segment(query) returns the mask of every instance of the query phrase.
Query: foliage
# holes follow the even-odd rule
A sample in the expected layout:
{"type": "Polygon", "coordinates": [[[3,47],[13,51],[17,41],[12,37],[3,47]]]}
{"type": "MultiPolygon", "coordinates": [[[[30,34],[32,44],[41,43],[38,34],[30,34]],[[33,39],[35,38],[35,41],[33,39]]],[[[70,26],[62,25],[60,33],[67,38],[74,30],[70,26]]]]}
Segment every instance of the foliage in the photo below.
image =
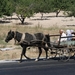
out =
{"type": "Polygon", "coordinates": [[[69,10],[68,15],[70,16],[74,16],[75,18],[75,1],[73,0],[70,1],[70,6],[68,10],[69,10]]]}
{"type": "Polygon", "coordinates": [[[13,13],[15,9],[14,10],[14,5],[12,4],[14,4],[13,0],[9,1],[11,0],[0,0],[0,16],[4,15],[8,15],[9,16],[13,13]]]}
{"type": "Polygon", "coordinates": [[[14,12],[16,12],[18,17],[20,20],[23,25],[24,23],[24,21],[26,17],[31,17],[33,14],[33,4],[31,0],[18,0],[16,6],[16,11],[14,12]]]}
{"type": "Polygon", "coordinates": [[[0,16],[5,15],[9,15],[7,16],[12,15],[13,12],[16,12],[18,16],[18,17],[20,20],[22,24],[23,24],[26,17],[30,17],[35,13],[39,13],[37,12],[43,13],[56,12],[56,16],[58,16],[58,14],[59,14],[61,10],[66,11],[68,12],[69,16],[75,16],[75,12],[74,14],[75,10],[75,0],[0,0],[0,16]]]}

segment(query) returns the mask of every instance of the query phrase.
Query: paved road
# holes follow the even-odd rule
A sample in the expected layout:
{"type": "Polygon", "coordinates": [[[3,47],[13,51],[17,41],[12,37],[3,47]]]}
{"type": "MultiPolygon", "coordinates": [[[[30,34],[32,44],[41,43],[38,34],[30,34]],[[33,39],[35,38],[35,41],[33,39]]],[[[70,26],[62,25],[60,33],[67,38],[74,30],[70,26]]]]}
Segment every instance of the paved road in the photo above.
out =
{"type": "Polygon", "coordinates": [[[53,60],[52,59],[48,60],[45,60],[47,61],[41,60],[37,62],[33,61],[34,60],[28,61],[23,61],[22,63],[16,62],[10,62],[4,63],[0,63],[0,75],[75,75],[75,61],[73,60],[68,61],[70,62],[63,62],[59,61],[59,63],[57,60],[53,60]]]}

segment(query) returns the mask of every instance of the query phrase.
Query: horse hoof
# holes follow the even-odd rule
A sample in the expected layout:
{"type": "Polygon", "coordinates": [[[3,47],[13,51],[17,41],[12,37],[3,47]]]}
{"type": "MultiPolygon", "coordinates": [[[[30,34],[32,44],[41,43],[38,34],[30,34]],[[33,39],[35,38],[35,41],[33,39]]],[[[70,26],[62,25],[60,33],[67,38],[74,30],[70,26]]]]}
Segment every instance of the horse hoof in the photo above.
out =
{"type": "Polygon", "coordinates": [[[38,59],[35,59],[35,61],[38,61],[38,59]]]}
{"type": "Polygon", "coordinates": [[[26,58],[29,60],[30,60],[30,58],[26,58]]]}
{"type": "Polygon", "coordinates": [[[20,63],[22,62],[17,62],[20,63]]]}
{"type": "Polygon", "coordinates": [[[49,57],[46,59],[49,60],[51,58],[49,57]]]}
{"type": "Polygon", "coordinates": [[[22,61],[19,61],[20,64],[22,61]]]}
{"type": "Polygon", "coordinates": [[[18,62],[21,63],[23,61],[21,60],[18,62]]]}

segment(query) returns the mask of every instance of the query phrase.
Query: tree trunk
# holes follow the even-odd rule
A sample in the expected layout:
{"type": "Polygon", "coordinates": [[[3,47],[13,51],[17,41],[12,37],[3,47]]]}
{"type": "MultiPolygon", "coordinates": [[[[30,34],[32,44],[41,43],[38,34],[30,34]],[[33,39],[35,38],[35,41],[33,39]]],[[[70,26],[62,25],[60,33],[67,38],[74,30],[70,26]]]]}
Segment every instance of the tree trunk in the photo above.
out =
{"type": "Polygon", "coordinates": [[[22,24],[24,24],[24,22],[25,18],[22,18],[21,21],[22,24]]]}
{"type": "Polygon", "coordinates": [[[17,15],[23,26],[25,19],[25,18],[22,14],[21,16],[17,15]]]}
{"type": "Polygon", "coordinates": [[[56,13],[56,17],[58,17],[58,15],[60,12],[60,10],[57,10],[56,13]]]}
{"type": "Polygon", "coordinates": [[[41,13],[41,21],[43,18],[43,13],[41,13]]]}

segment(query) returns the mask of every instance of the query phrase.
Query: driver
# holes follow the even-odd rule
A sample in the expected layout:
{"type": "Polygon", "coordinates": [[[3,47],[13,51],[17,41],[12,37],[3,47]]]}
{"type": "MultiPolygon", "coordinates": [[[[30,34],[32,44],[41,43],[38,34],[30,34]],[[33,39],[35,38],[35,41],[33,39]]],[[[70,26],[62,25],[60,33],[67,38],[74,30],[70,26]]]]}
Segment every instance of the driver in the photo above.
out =
{"type": "MultiPolygon", "coordinates": [[[[61,37],[66,37],[66,33],[65,35],[64,30],[60,29],[59,32],[61,36],[60,41],[60,42],[65,41],[67,41],[67,38],[63,38],[61,37]]],[[[59,41],[59,40],[60,39],[56,40],[59,41]]]]}

